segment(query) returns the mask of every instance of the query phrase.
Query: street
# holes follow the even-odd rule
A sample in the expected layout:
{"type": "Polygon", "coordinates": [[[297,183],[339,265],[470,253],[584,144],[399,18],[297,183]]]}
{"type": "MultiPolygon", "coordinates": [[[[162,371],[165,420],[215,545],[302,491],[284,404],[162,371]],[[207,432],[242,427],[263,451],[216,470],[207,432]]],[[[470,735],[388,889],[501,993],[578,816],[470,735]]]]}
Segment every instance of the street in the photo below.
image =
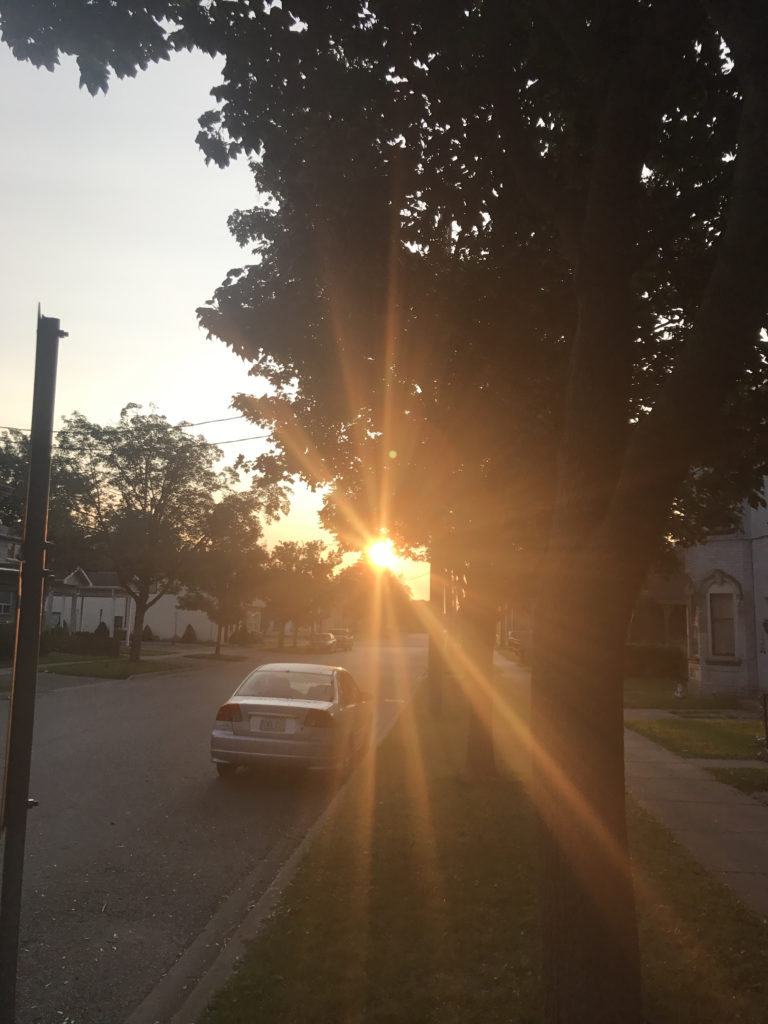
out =
{"type": "MultiPolygon", "coordinates": [[[[208,740],[215,712],[254,663],[294,658],[289,649],[279,658],[274,652],[252,653],[242,662],[191,661],[184,671],[113,681],[40,676],[30,793],[39,803],[28,819],[16,1024],[117,1024],[124,1021],[206,925],[225,897],[260,865],[262,869],[253,899],[257,899],[330,800],[334,789],[325,776],[270,772],[244,773],[228,784],[218,778],[208,758],[208,740]]],[[[401,646],[357,646],[352,652],[298,659],[344,664],[377,703],[380,730],[386,727],[425,669],[426,642],[418,636],[401,646]]],[[[0,725],[4,744],[8,703],[2,701],[0,725]]]]}

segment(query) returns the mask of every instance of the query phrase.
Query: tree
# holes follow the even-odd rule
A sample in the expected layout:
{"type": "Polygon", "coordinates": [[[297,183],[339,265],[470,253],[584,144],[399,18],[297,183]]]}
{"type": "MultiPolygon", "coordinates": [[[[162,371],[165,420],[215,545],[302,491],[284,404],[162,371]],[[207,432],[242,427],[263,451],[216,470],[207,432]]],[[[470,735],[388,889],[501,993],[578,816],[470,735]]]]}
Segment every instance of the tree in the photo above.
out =
{"type": "MultiPolygon", "coordinates": [[[[105,568],[103,555],[97,550],[87,528],[72,514],[72,509],[88,491],[88,483],[75,469],[59,456],[58,449],[54,446],[52,457],[47,535],[49,547],[46,557],[47,568],[57,573],[67,572],[86,561],[91,568],[105,568]]],[[[0,433],[0,522],[22,534],[24,526],[29,460],[29,435],[14,428],[0,433]]]]}
{"type": "Polygon", "coordinates": [[[282,541],[275,545],[270,554],[263,589],[263,596],[266,601],[266,613],[279,627],[279,643],[282,648],[287,623],[294,623],[294,645],[300,626],[311,626],[325,614],[330,600],[332,575],[341,558],[337,553],[328,551],[323,541],[282,541]]]}
{"type": "Polygon", "coordinates": [[[325,614],[330,602],[332,575],[340,560],[340,556],[334,552],[328,552],[322,541],[295,542],[283,541],[275,545],[271,552],[263,588],[263,596],[266,601],[266,614],[278,624],[279,646],[283,645],[285,625],[289,622],[294,622],[294,646],[296,641],[299,626],[313,624],[325,614]]]}
{"type": "Polygon", "coordinates": [[[75,519],[87,529],[116,571],[121,585],[135,602],[135,615],[130,644],[130,660],[139,660],[145,612],[165,594],[178,586],[190,555],[204,547],[213,516],[215,494],[227,492],[232,474],[215,471],[215,463],[222,453],[203,438],[187,434],[184,423],[173,425],[157,412],[141,413],[139,405],[131,404],[123,408],[117,425],[101,426],[76,413],[66,419],[58,437],[59,457],[89,485],[72,509],[75,519]]]}
{"type": "MultiPolygon", "coordinates": [[[[479,423],[489,424],[483,401],[510,364],[522,375],[511,406],[495,401],[486,407],[521,415],[523,425],[550,421],[558,446],[548,502],[533,512],[548,528],[533,631],[533,736],[541,835],[543,932],[549,1021],[637,1022],[642,1018],[637,940],[624,815],[621,660],[628,619],[641,581],[666,535],[697,521],[696,500],[727,456],[734,465],[720,489],[721,510],[754,491],[762,463],[748,439],[765,431],[765,343],[768,211],[768,9],[756,0],[687,0],[673,5],[641,0],[460,4],[227,3],[173,8],[189,39],[226,56],[218,109],[204,118],[202,142],[209,156],[223,162],[239,150],[253,153],[258,186],[275,201],[232,218],[237,238],[260,241],[262,263],[233,272],[202,317],[205,326],[271,375],[287,406],[253,411],[280,425],[294,458],[315,474],[353,454],[356,440],[386,435],[397,395],[434,394],[437,410],[444,407],[444,354],[479,398],[470,406],[479,423]],[[466,271],[486,271],[524,299],[514,310],[501,300],[488,306],[485,330],[407,332],[410,325],[443,324],[441,301],[466,271]],[[547,340],[565,357],[561,386],[550,392],[526,366],[526,348],[535,351],[547,340]],[[409,296],[421,264],[429,269],[436,301],[416,317],[409,296]],[[549,336],[550,297],[571,316],[549,336]]],[[[27,23],[18,40],[37,38],[27,23]]]]}
{"type": "MultiPolygon", "coordinates": [[[[758,396],[766,378],[760,331],[765,326],[768,207],[768,73],[760,51],[768,34],[768,12],[756,4],[710,0],[669,5],[627,2],[612,5],[528,3],[514,10],[503,4],[346,7],[296,4],[256,19],[252,34],[224,4],[207,8],[214,35],[241,26],[217,94],[222,106],[204,124],[208,154],[225,160],[233,147],[259,152],[256,184],[275,199],[272,207],[245,212],[232,221],[240,240],[260,240],[262,262],[232,274],[201,318],[209,330],[274,374],[275,385],[301,381],[289,415],[273,400],[252,411],[278,425],[294,451],[306,459],[306,433],[317,444],[316,466],[325,466],[330,441],[342,436],[342,459],[360,434],[385,438],[397,388],[430,394],[439,345],[403,342],[413,311],[402,268],[423,258],[434,270],[447,247],[455,267],[496,267],[513,286],[528,265],[535,267],[532,290],[563,282],[572,299],[572,320],[558,339],[569,358],[561,392],[538,394],[528,424],[550,416],[559,444],[550,502],[540,511],[549,531],[534,624],[533,735],[543,870],[542,898],[548,1020],[638,1021],[642,1018],[638,952],[624,813],[621,655],[635,595],[680,503],[726,452],[740,466],[729,502],[753,492],[764,458],[749,463],[734,442],[747,421],[737,407],[740,390],[758,396]],[[354,386],[328,395],[333,370],[354,386]],[[290,33],[292,18],[306,31],[290,33]]],[[[521,349],[513,324],[503,327],[500,305],[490,310],[497,337],[468,333],[452,351],[478,395],[495,393],[489,381],[521,349]]],[[[539,303],[527,304],[536,346],[547,337],[539,303]]],[[[764,391],[754,421],[764,430],[764,391]]],[[[472,405],[481,425],[490,426],[480,404],[472,405]]]]}
{"type": "MultiPolygon", "coordinates": [[[[179,607],[204,611],[218,627],[215,654],[220,655],[223,628],[241,622],[245,617],[248,604],[258,597],[265,578],[265,565],[269,554],[262,545],[263,531],[259,516],[264,510],[264,495],[255,490],[245,492],[232,492],[225,495],[211,510],[204,543],[191,554],[182,579],[186,589],[178,598],[179,607]]],[[[280,494],[275,494],[273,489],[272,514],[267,518],[273,518],[278,509],[284,512],[286,503],[280,494]]]]}
{"type": "Polygon", "coordinates": [[[355,628],[363,630],[372,635],[393,634],[403,630],[423,630],[415,611],[410,591],[406,584],[391,570],[374,567],[367,558],[361,557],[354,562],[339,570],[333,581],[335,607],[342,621],[355,623],[355,628]]]}

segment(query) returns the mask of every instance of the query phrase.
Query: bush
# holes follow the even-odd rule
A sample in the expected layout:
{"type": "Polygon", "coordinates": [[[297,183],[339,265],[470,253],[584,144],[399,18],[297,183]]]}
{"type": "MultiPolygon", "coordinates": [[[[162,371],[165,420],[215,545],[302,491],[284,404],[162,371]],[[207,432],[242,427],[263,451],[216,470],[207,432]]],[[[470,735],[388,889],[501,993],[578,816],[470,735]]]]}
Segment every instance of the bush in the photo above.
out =
{"type": "Polygon", "coordinates": [[[109,637],[108,630],[106,636],[102,633],[79,632],[71,635],[67,651],[73,653],[111,657],[119,657],[120,641],[116,638],[109,637]]]}
{"type": "Polygon", "coordinates": [[[8,623],[0,625],[0,659],[9,660],[13,659],[16,630],[15,623],[8,623]]]}
{"type": "Polygon", "coordinates": [[[42,634],[41,641],[41,653],[48,653],[52,651],[60,652],[69,650],[70,632],[65,622],[64,624],[55,626],[47,630],[42,634]]]}
{"type": "Polygon", "coordinates": [[[40,654],[48,654],[53,650],[69,650],[70,636],[70,631],[66,622],[59,626],[54,626],[48,630],[44,630],[40,638],[40,654]]]}
{"type": "Polygon", "coordinates": [[[197,636],[194,627],[190,624],[188,624],[183,633],[180,642],[190,644],[197,643],[197,636]]]}
{"type": "Polygon", "coordinates": [[[631,676],[642,676],[683,680],[687,679],[687,659],[684,651],[675,646],[647,644],[627,644],[625,650],[625,674],[631,676]]]}
{"type": "MultiPolygon", "coordinates": [[[[45,633],[45,644],[48,651],[110,657],[119,657],[120,639],[110,637],[108,628],[105,623],[101,623],[94,632],[81,632],[71,633],[64,627],[55,627],[45,633]]],[[[41,639],[41,651],[44,646],[41,639]]]]}
{"type": "Polygon", "coordinates": [[[155,637],[149,625],[145,625],[142,631],[142,641],[151,641],[155,639],[155,637]]]}
{"type": "Polygon", "coordinates": [[[262,634],[255,631],[248,630],[244,627],[240,626],[229,636],[228,643],[244,646],[259,645],[263,643],[263,638],[262,634]]]}

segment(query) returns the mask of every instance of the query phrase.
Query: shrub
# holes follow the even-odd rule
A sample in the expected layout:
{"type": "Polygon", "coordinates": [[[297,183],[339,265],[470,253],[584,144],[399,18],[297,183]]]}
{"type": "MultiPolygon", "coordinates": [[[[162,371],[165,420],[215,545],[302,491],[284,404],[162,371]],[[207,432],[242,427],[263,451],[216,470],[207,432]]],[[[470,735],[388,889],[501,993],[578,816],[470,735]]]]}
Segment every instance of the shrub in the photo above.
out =
{"type": "Polygon", "coordinates": [[[258,645],[264,642],[262,634],[255,631],[251,631],[240,625],[229,637],[229,643],[245,646],[258,645]]]}
{"type": "Polygon", "coordinates": [[[142,640],[147,641],[151,641],[155,639],[155,637],[151,628],[149,625],[145,625],[142,631],[142,640]]]}
{"type": "Polygon", "coordinates": [[[632,676],[644,676],[682,680],[687,679],[687,659],[684,651],[678,647],[674,646],[647,644],[627,644],[625,650],[625,674],[632,676]]]}
{"type": "Polygon", "coordinates": [[[183,633],[181,638],[181,642],[190,644],[197,643],[197,636],[194,627],[190,624],[188,624],[183,633]]]}
{"type": "Polygon", "coordinates": [[[103,629],[98,629],[93,632],[82,632],[70,633],[66,628],[55,627],[47,632],[46,638],[47,649],[59,652],[112,657],[119,657],[120,641],[116,638],[110,637],[108,627],[102,623],[103,629]]]}
{"type": "Polygon", "coordinates": [[[65,622],[64,624],[55,626],[43,633],[43,637],[45,644],[45,653],[53,651],[61,652],[69,650],[70,632],[65,622]]]}
{"type": "Polygon", "coordinates": [[[13,659],[16,630],[15,623],[5,623],[0,626],[0,659],[8,660],[13,659]]]}
{"type": "Polygon", "coordinates": [[[67,650],[72,653],[113,657],[119,656],[120,642],[117,638],[110,637],[107,628],[105,636],[103,631],[99,633],[79,632],[71,635],[67,650]]]}

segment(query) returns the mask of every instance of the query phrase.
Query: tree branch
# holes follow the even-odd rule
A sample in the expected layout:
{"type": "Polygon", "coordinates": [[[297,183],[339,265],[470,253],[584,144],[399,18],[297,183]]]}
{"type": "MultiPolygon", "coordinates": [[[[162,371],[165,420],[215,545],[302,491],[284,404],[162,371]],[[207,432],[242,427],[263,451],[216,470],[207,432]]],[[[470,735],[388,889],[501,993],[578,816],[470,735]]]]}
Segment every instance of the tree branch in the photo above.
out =
{"type": "Polygon", "coordinates": [[[745,372],[768,310],[768,79],[768,7],[744,0],[705,0],[713,21],[736,59],[735,70],[743,95],[733,187],[715,264],[687,342],[678,364],[664,385],[651,413],[638,425],[629,448],[613,514],[613,532],[616,537],[634,507],[645,507],[644,532],[649,536],[656,534],[688,467],[704,455],[702,439],[745,372]]]}

